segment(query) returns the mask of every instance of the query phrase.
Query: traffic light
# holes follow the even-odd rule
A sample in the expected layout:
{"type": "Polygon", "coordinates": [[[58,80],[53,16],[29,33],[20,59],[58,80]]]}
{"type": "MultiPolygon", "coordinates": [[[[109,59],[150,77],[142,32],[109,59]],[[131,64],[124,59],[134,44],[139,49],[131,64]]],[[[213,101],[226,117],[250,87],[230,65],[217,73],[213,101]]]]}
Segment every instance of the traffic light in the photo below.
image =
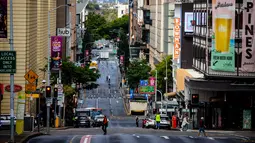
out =
{"type": "Polygon", "coordinates": [[[199,102],[199,94],[192,94],[192,104],[198,104],[199,102]]]}
{"type": "Polygon", "coordinates": [[[57,98],[58,94],[58,88],[54,88],[54,97],[57,98]]]}
{"type": "Polygon", "coordinates": [[[46,86],[46,98],[51,98],[51,86],[46,86]]]}

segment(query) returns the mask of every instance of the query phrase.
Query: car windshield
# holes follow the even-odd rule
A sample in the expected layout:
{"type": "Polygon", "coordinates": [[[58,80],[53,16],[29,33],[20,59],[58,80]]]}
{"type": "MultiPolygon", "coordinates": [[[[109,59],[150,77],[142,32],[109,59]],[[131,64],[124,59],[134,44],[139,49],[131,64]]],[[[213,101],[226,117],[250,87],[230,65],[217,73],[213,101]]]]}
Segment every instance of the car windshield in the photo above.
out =
{"type": "Polygon", "coordinates": [[[169,117],[161,117],[161,120],[169,120],[169,117]]]}

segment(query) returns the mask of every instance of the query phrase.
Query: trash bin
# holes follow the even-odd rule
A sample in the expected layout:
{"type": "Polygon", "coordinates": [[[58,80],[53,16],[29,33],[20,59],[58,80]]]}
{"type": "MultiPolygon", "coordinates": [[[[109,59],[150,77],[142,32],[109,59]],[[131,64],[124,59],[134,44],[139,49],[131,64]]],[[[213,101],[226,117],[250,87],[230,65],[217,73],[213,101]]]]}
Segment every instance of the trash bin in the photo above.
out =
{"type": "Polygon", "coordinates": [[[24,131],[33,131],[34,129],[34,117],[33,116],[31,117],[24,117],[24,131]]]}

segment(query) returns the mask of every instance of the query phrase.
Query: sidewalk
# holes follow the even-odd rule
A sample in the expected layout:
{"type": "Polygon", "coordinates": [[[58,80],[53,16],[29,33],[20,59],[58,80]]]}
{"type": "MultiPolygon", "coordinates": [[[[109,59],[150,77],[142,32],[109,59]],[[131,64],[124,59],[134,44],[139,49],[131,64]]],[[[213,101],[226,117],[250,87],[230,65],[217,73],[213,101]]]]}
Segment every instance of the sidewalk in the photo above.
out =
{"type": "MultiPolygon", "coordinates": [[[[204,130],[208,133],[217,133],[230,135],[240,137],[255,137],[255,131],[240,131],[224,130],[215,130],[207,129],[209,130],[204,130]]],[[[198,133],[198,129],[188,129],[187,132],[193,132],[198,133]]],[[[173,128],[170,130],[176,131],[180,131],[180,128],[173,128]]]]}
{"type": "MultiPolygon", "coordinates": [[[[40,130],[40,134],[37,130],[37,128],[35,128],[34,131],[35,132],[25,131],[20,135],[15,134],[15,137],[14,138],[16,143],[20,142],[28,137],[31,137],[40,135],[44,134],[46,130],[45,129],[47,128],[41,128],[40,130]]],[[[10,137],[10,130],[0,130],[0,143],[5,143],[9,141],[10,137]]],[[[65,130],[69,128],[70,127],[61,127],[59,128],[50,128],[50,131],[59,130],[65,130]]]]}

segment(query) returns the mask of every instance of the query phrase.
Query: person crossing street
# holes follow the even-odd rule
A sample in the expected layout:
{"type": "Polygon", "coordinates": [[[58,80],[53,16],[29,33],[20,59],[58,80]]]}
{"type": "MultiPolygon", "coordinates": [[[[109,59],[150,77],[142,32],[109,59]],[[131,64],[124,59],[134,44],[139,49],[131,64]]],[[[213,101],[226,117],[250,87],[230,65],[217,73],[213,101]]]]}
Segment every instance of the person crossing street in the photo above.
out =
{"type": "Polygon", "coordinates": [[[105,114],[103,121],[102,129],[104,133],[105,136],[107,133],[108,121],[106,116],[105,114]]]}
{"type": "Polygon", "coordinates": [[[155,119],[156,117],[156,129],[159,129],[160,127],[160,122],[161,120],[160,115],[161,114],[157,113],[155,119]]]}

